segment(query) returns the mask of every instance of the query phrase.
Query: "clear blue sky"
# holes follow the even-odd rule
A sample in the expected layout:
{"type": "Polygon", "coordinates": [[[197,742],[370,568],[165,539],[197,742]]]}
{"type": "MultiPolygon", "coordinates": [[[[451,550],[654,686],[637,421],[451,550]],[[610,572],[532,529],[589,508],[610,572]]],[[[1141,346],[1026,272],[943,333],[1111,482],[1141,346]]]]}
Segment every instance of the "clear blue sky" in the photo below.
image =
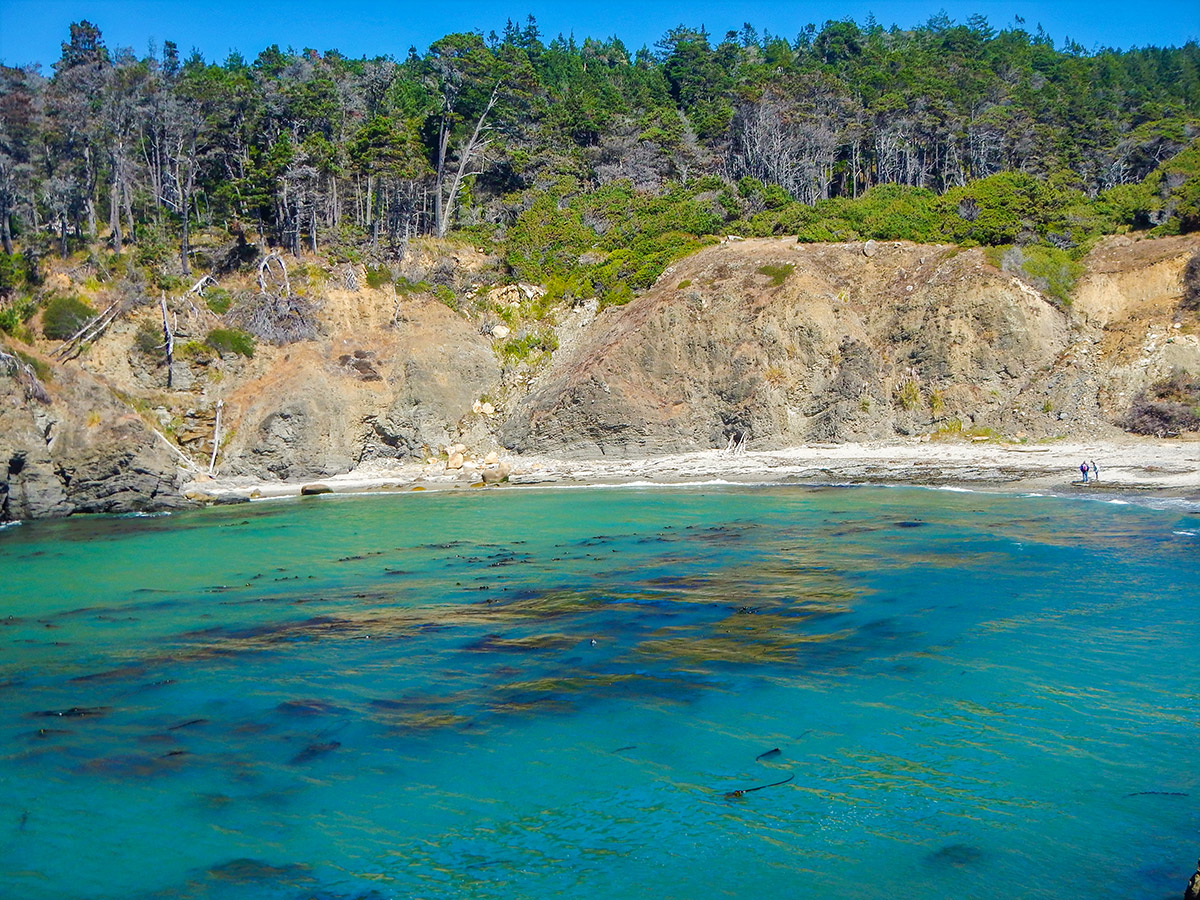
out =
{"type": "Polygon", "coordinates": [[[746,22],[791,39],[808,23],[819,25],[829,19],[852,18],[861,23],[871,12],[883,27],[919,25],[941,10],[960,23],[976,12],[987,17],[994,28],[1010,26],[1019,14],[1031,33],[1040,23],[1059,47],[1069,37],[1086,47],[1177,46],[1200,38],[1200,0],[1120,0],[1062,0],[1058,2],[927,0],[777,0],[695,0],[683,3],[658,0],[615,0],[567,3],[560,0],[452,0],[446,3],[406,0],[103,0],[0,0],[0,62],[9,65],[40,63],[47,69],[57,58],[71,22],[86,19],[99,26],[109,47],[128,46],[141,56],[154,44],[173,39],[185,54],[195,47],[210,61],[221,61],[235,48],[250,59],[271,43],[298,48],[337,49],[347,56],[404,55],[411,44],[423,51],[432,40],[457,30],[501,31],[507,19],[523,24],[528,13],[535,16],[544,38],[573,33],[577,38],[618,36],[632,49],[652,44],[668,29],[678,24],[703,25],[717,38],[746,22]]]}

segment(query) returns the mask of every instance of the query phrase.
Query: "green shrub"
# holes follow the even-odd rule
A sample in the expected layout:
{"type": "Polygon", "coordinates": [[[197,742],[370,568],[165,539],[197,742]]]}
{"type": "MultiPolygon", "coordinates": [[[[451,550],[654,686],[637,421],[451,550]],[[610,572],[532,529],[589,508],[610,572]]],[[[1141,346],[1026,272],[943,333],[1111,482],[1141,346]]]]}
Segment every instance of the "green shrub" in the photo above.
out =
{"type": "Polygon", "coordinates": [[[175,356],[181,359],[191,359],[201,362],[206,362],[218,355],[218,351],[209,344],[195,341],[188,341],[176,347],[174,351],[175,356]]]}
{"type": "Polygon", "coordinates": [[[253,358],[256,348],[253,336],[238,329],[228,329],[223,328],[210,331],[203,342],[222,355],[232,353],[249,358],[253,358]]]}
{"type": "Polygon", "coordinates": [[[402,296],[406,296],[416,293],[425,293],[433,291],[432,285],[427,281],[414,282],[406,278],[402,277],[395,282],[395,287],[398,294],[402,296]]]}
{"type": "Polygon", "coordinates": [[[25,324],[37,310],[37,303],[32,297],[24,296],[17,296],[8,305],[0,307],[0,330],[14,336],[18,336],[26,332],[25,324]]]}
{"type": "Polygon", "coordinates": [[[36,376],[40,381],[45,382],[49,381],[53,379],[54,372],[51,366],[42,360],[13,347],[13,353],[25,363],[32,368],[36,376]]]}
{"type": "Polygon", "coordinates": [[[0,298],[8,296],[14,291],[29,284],[34,280],[30,268],[30,260],[20,253],[7,254],[0,252],[0,298]]]}
{"type": "Polygon", "coordinates": [[[151,356],[162,352],[164,345],[164,336],[161,326],[152,321],[145,321],[139,326],[134,338],[134,343],[137,349],[146,356],[151,356]]]}
{"type": "Polygon", "coordinates": [[[757,272],[768,277],[772,286],[779,286],[783,284],[792,273],[795,268],[793,264],[787,264],[777,265],[770,264],[761,266],[757,272]]]}
{"type": "Polygon", "coordinates": [[[43,312],[42,323],[43,334],[48,338],[55,340],[66,340],[79,331],[95,314],[95,310],[75,296],[58,296],[51,300],[43,312]]]}
{"type": "Polygon", "coordinates": [[[374,289],[378,289],[393,282],[393,275],[389,268],[385,266],[372,266],[368,265],[366,268],[366,281],[368,286],[374,289]]]}
{"type": "Polygon", "coordinates": [[[919,406],[921,398],[919,386],[916,381],[907,378],[899,387],[896,392],[896,402],[903,410],[908,411],[914,410],[919,406]]]}
{"type": "MultiPolygon", "coordinates": [[[[1020,275],[1038,290],[1056,300],[1062,305],[1070,305],[1073,289],[1084,270],[1083,264],[1073,259],[1067,251],[1041,245],[1029,245],[1024,247],[1010,247],[1000,254],[1000,268],[1020,275]]],[[[992,248],[988,254],[989,262],[993,262],[999,248],[992,248]]]]}
{"type": "Polygon", "coordinates": [[[228,311],[232,304],[233,300],[233,295],[227,290],[220,288],[215,288],[205,294],[205,301],[209,309],[213,312],[219,315],[223,315],[228,311]]]}
{"type": "Polygon", "coordinates": [[[539,329],[511,339],[501,347],[500,352],[505,359],[511,361],[518,361],[527,359],[536,353],[550,353],[558,348],[558,341],[553,331],[549,329],[539,329]]]}

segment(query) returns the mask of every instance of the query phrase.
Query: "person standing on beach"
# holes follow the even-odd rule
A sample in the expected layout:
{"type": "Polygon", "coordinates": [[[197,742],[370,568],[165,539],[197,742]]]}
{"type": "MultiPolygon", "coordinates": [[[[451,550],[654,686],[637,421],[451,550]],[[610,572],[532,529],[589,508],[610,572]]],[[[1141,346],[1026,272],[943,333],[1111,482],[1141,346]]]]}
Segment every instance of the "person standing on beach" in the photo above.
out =
{"type": "Polygon", "coordinates": [[[1080,464],[1080,470],[1082,478],[1082,483],[1086,484],[1088,483],[1089,469],[1088,463],[1085,461],[1080,464]]]}
{"type": "Polygon", "coordinates": [[[1093,480],[1098,481],[1098,466],[1093,459],[1090,463],[1091,473],[1093,480]]]}

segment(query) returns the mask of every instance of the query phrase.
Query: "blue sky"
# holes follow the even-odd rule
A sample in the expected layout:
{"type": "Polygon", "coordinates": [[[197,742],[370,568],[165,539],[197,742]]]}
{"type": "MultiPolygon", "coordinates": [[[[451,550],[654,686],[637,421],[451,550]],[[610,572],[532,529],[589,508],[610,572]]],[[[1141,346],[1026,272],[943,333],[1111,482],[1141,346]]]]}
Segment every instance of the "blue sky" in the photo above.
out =
{"type": "Polygon", "coordinates": [[[409,0],[105,0],[0,0],[0,62],[11,66],[37,62],[48,68],[56,59],[71,22],[86,18],[99,26],[109,47],[130,46],[140,56],[164,40],[174,40],[185,54],[195,47],[209,60],[221,61],[235,48],[250,59],[271,43],[298,48],[337,49],[349,56],[404,55],[411,44],[423,51],[431,41],[453,31],[502,29],[507,18],[520,23],[532,12],[546,40],[560,33],[584,37],[619,36],[631,49],[652,44],[668,29],[678,24],[703,25],[717,37],[748,22],[790,39],[807,24],[850,17],[861,23],[872,12],[881,25],[907,27],[924,22],[942,9],[957,22],[979,12],[995,27],[1008,27],[1020,15],[1031,32],[1040,23],[1059,46],[1069,37],[1086,47],[1175,46],[1200,38],[1200,0],[1152,0],[1140,3],[1106,0],[1061,0],[1057,2],[925,0],[776,0],[694,0],[688,3],[635,0],[567,3],[547,0],[420,2],[409,0]]]}

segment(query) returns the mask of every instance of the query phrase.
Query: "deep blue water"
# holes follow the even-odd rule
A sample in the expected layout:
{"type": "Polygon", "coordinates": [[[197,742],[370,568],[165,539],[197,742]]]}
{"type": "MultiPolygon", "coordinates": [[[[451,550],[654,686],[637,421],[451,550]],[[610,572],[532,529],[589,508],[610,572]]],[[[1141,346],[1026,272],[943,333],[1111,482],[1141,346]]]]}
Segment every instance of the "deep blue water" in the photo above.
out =
{"type": "Polygon", "coordinates": [[[341,497],[227,507],[157,518],[101,518],[21,525],[0,531],[0,898],[541,898],[856,897],[1178,898],[1200,850],[1200,518],[1193,510],[896,488],[762,488],[531,490],[341,497]]]}

